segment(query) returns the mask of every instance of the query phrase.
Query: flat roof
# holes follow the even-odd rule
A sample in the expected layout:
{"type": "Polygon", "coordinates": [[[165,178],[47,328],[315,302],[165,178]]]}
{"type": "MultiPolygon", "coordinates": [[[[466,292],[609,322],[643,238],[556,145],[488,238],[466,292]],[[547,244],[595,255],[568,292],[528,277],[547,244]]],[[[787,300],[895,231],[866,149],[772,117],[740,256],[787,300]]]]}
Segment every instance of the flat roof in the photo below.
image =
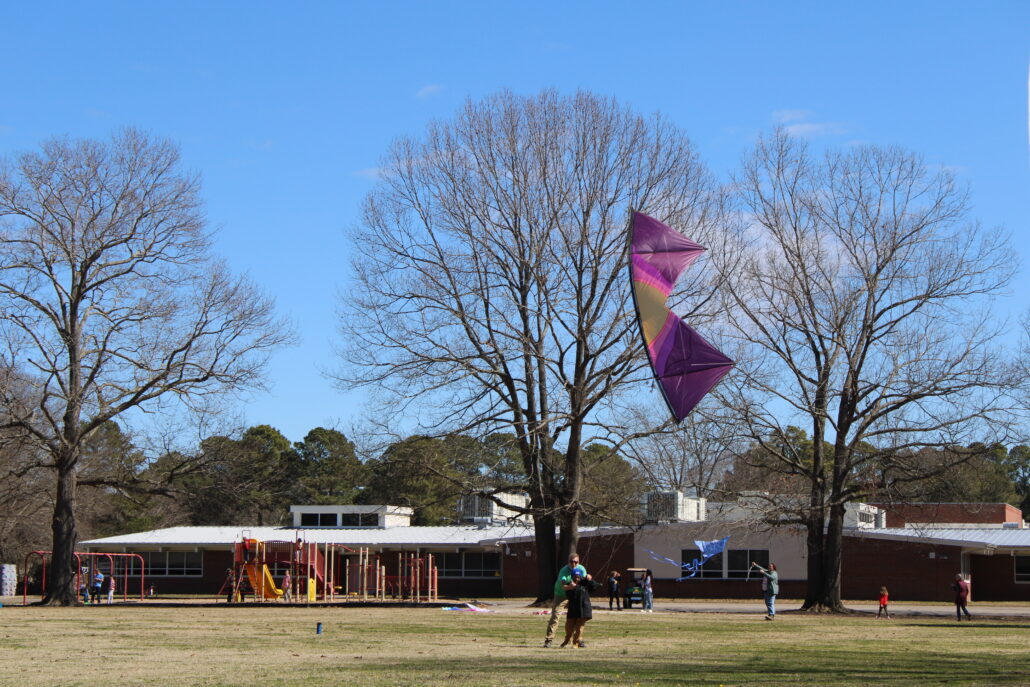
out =
{"type": "Polygon", "coordinates": [[[941,527],[925,528],[905,527],[907,528],[875,528],[846,530],[845,535],[871,538],[981,548],[1030,549],[1030,529],[1006,528],[945,528],[941,527]]]}
{"type": "Polygon", "coordinates": [[[383,528],[302,528],[280,527],[202,526],[174,527],[82,541],[79,546],[95,549],[109,547],[194,546],[229,546],[245,536],[264,541],[294,541],[299,538],[309,543],[372,547],[393,546],[447,547],[477,545],[486,540],[494,541],[508,537],[516,537],[532,532],[532,528],[516,524],[481,528],[474,525],[448,526],[402,526],[383,528]]]}

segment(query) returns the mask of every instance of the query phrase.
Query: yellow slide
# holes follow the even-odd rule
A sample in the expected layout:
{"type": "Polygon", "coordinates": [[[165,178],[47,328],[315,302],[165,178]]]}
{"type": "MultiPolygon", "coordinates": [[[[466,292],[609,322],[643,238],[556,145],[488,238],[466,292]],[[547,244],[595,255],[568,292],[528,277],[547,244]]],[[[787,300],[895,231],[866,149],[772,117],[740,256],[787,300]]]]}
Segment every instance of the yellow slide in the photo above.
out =
{"type": "Polygon", "coordinates": [[[256,594],[265,599],[278,599],[283,595],[283,591],[277,588],[267,565],[262,565],[262,575],[258,575],[257,566],[254,562],[245,566],[246,572],[251,585],[256,594]]]}

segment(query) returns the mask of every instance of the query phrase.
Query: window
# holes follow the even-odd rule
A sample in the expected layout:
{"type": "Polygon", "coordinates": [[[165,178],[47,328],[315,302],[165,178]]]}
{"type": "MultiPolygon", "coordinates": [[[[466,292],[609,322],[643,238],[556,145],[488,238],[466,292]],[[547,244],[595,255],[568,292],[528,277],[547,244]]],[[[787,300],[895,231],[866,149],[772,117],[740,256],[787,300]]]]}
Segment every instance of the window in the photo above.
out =
{"type": "Polygon", "coordinates": [[[747,578],[752,562],[756,562],[763,567],[768,568],[769,562],[769,551],[766,549],[740,549],[728,551],[728,555],[727,578],[747,578]]]}
{"type": "Polygon", "coordinates": [[[378,526],[378,513],[343,513],[339,515],[341,519],[340,527],[374,527],[378,526]]]}
{"type": "Polygon", "coordinates": [[[474,578],[495,577],[500,575],[500,553],[490,552],[465,552],[461,553],[447,553],[436,556],[436,561],[439,577],[459,577],[474,578]]]}
{"type": "MultiPolygon", "coordinates": [[[[693,579],[702,578],[723,578],[723,554],[719,553],[703,563],[699,571],[694,575],[693,579]]],[[[685,564],[690,564],[695,560],[700,560],[701,554],[698,549],[682,549],[682,562],[685,564]]],[[[685,569],[682,574],[689,575],[693,568],[685,569]]]]}
{"type": "Polygon", "coordinates": [[[869,524],[875,524],[875,516],[873,513],[865,512],[859,512],[858,519],[860,523],[869,524]]]}
{"type": "Polygon", "coordinates": [[[463,567],[462,562],[463,558],[463,554],[459,553],[447,553],[437,556],[437,563],[438,573],[440,577],[458,577],[462,576],[463,567]]]}
{"type": "Polygon", "coordinates": [[[145,562],[144,574],[150,576],[164,576],[168,574],[167,567],[167,552],[147,552],[142,555],[145,562]]]}
{"type": "Polygon", "coordinates": [[[1030,556],[1017,556],[1014,558],[1015,574],[1015,582],[1020,583],[1030,583],[1030,556]]]}
{"type": "Polygon", "coordinates": [[[301,527],[337,527],[337,513],[301,513],[301,527]]]}
{"type": "MultiPolygon", "coordinates": [[[[145,565],[143,572],[146,577],[157,576],[199,576],[203,574],[203,552],[181,552],[171,551],[169,552],[140,552],[145,565]]],[[[117,558],[115,566],[117,576],[125,573],[127,566],[129,576],[136,577],[140,575],[139,559],[133,558],[117,558]]]]}

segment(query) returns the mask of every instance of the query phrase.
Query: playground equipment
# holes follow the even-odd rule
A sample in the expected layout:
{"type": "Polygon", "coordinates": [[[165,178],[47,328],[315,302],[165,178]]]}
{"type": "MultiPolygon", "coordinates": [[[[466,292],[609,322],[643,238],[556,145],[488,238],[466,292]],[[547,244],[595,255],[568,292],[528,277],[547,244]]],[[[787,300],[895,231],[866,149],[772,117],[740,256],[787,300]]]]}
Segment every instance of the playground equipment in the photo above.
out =
{"type": "MultiPolygon", "coordinates": [[[[116,578],[120,575],[122,579],[119,585],[123,602],[128,600],[128,582],[130,575],[130,561],[137,561],[139,566],[139,599],[144,601],[145,577],[145,562],[141,555],[128,553],[82,552],[73,552],[76,559],[76,590],[83,589],[98,571],[116,578]],[[83,558],[88,563],[83,565],[83,558]],[[117,566],[116,561],[122,564],[117,566]]],[[[27,553],[24,564],[24,570],[29,570],[29,561],[34,556],[39,556],[41,560],[41,596],[45,596],[47,580],[47,559],[52,556],[52,551],[40,551],[27,553]]],[[[29,575],[25,574],[23,582],[23,605],[27,605],[28,585],[29,575]]]]}
{"type": "MultiPolygon", "coordinates": [[[[289,542],[265,542],[249,537],[245,532],[243,536],[234,546],[233,567],[229,570],[218,596],[228,591],[229,602],[244,600],[247,589],[243,584],[247,583],[255,598],[276,600],[284,596],[284,590],[277,588],[268,564],[275,560],[274,556],[281,547],[277,545],[289,542]]],[[[287,554],[288,562],[291,554],[287,554]]]]}
{"type": "Polygon", "coordinates": [[[249,596],[258,601],[279,600],[287,596],[275,582],[285,579],[285,572],[290,572],[290,599],[295,602],[332,602],[338,600],[385,600],[387,595],[419,601],[437,600],[437,570],[433,555],[419,556],[413,553],[398,553],[398,575],[388,576],[379,555],[373,555],[367,547],[353,549],[339,544],[310,542],[299,537],[293,541],[263,541],[252,538],[245,529],[234,546],[233,567],[229,569],[217,596],[232,602],[242,602],[249,596]]]}
{"type": "Polygon", "coordinates": [[[415,553],[398,552],[398,575],[388,577],[388,584],[392,588],[394,596],[419,602],[424,601],[438,601],[438,572],[433,554],[421,556],[415,553]]]}

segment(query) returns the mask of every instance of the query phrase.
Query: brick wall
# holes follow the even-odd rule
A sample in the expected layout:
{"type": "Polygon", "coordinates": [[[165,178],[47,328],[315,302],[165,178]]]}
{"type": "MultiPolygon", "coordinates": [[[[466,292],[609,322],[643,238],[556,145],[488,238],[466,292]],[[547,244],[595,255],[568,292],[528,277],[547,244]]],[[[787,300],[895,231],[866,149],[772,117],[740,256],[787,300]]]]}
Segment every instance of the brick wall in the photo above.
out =
{"type": "Polygon", "coordinates": [[[845,537],[842,566],[842,598],[857,600],[876,600],[881,585],[886,585],[894,601],[935,601],[950,602],[953,597],[951,585],[961,568],[961,548],[952,546],[938,546],[906,541],[892,541],[858,537],[845,537]]]}
{"type": "MultiPolygon", "coordinates": [[[[585,536],[580,538],[578,549],[581,559],[591,576],[600,583],[606,578],[611,570],[618,570],[623,573],[625,583],[625,569],[633,566],[633,538],[631,534],[585,536]]],[[[502,556],[502,593],[504,597],[535,597],[537,593],[538,581],[536,550],[533,542],[521,542],[508,545],[506,554],[502,556]]],[[[602,588],[594,595],[598,598],[606,597],[606,593],[602,588]]]]}
{"type": "Polygon", "coordinates": [[[1030,601],[1030,583],[1015,583],[1015,558],[1007,554],[996,554],[990,556],[976,555],[970,556],[971,587],[972,601],[1030,601]]]}
{"type": "Polygon", "coordinates": [[[996,524],[1005,523],[1022,523],[1022,512],[1018,508],[1005,503],[968,504],[964,503],[923,503],[877,504],[869,504],[885,510],[887,515],[886,527],[903,527],[908,523],[933,523],[937,524],[962,523],[996,524]]]}
{"type": "MultiPolygon", "coordinates": [[[[748,579],[690,579],[679,582],[668,579],[656,579],[654,583],[654,593],[656,598],[738,599],[762,599],[763,595],[761,587],[762,575],[755,573],[748,579]]],[[[790,580],[781,578],[779,582],[780,598],[804,599],[807,590],[807,582],[803,580],[790,580]]]]}

